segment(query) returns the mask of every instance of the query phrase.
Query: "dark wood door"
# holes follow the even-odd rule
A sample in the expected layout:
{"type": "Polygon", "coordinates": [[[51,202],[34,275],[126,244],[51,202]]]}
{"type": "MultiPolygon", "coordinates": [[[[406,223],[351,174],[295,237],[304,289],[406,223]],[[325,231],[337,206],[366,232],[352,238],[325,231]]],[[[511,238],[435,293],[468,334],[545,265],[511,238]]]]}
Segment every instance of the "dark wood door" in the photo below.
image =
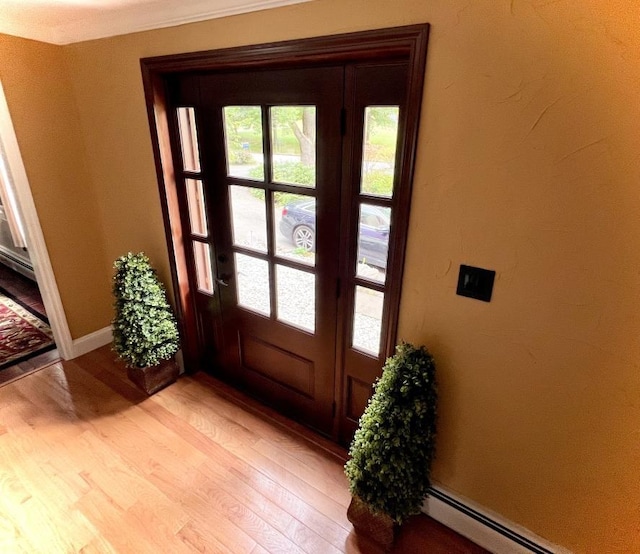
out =
{"type": "Polygon", "coordinates": [[[407,161],[407,62],[386,61],[319,67],[178,74],[167,82],[175,114],[174,166],[183,167],[178,180],[180,212],[192,301],[195,308],[202,365],[288,415],[347,444],[386,357],[393,349],[409,200],[407,161]]]}
{"type": "Polygon", "coordinates": [[[179,103],[190,100],[196,113],[208,235],[205,241],[197,243],[191,272],[196,286],[203,342],[218,342],[210,361],[229,380],[319,430],[331,433],[334,415],[335,367],[341,161],[341,122],[344,69],[340,67],[224,73],[194,76],[182,81],[179,103]],[[211,261],[211,284],[198,283],[198,275],[206,274],[209,257],[211,261]]]}

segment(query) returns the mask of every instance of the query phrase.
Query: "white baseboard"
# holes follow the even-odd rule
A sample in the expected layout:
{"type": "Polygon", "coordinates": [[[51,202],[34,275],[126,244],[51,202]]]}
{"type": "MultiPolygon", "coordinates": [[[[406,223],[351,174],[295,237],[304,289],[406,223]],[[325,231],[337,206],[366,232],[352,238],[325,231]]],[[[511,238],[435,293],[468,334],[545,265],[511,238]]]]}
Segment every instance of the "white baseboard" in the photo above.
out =
{"type": "Polygon", "coordinates": [[[526,529],[502,518],[468,500],[455,495],[439,486],[432,486],[423,506],[424,513],[477,544],[495,554],[570,554],[569,550],[549,542],[535,535],[526,529]]]}
{"type": "Polygon", "coordinates": [[[112,342],[113,336],[111,327],[109,326],[72,341],[71,354],[67,359],[72,359],[78,357],[112,342]]]}

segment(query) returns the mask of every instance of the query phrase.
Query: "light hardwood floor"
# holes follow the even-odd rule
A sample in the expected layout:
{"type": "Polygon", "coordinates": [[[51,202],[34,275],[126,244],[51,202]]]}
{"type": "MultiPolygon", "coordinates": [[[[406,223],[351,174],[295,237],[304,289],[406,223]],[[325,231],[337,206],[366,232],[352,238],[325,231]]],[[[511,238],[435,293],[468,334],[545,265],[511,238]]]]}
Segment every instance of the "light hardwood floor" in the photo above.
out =
{"type": "MultiPolygon", "coordinates": [[[[376,552],[370,545],[359,543],[346,516],[349,495],[343,471],[344,451],[270,411],[205,374],[184,378],[149,399],[126,381],[123,369],[106,347],[72,361],[59,362],[0,388],[0,553],[36,553],[182,553],[193,552],[272,553],[303,552],[314,554],[376,552]]],[[[423,515],[406,524],[394,552],[479,553],[484,551],[423,515]]]]}

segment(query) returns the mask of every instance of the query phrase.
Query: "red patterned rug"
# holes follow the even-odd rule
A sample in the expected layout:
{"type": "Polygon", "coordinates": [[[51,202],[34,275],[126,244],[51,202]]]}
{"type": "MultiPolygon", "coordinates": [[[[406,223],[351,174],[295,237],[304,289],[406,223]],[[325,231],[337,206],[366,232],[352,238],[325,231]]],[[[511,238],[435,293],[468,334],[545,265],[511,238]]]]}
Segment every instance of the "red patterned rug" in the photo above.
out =
{"type": "Polygon", "coordinates": [[[46,318],[27,307],[22,305],[15,299],[9,296],[4,290],[0,289],[0,369],[16,364],[36,355],[55,348],[53,335],[46,318]]]}

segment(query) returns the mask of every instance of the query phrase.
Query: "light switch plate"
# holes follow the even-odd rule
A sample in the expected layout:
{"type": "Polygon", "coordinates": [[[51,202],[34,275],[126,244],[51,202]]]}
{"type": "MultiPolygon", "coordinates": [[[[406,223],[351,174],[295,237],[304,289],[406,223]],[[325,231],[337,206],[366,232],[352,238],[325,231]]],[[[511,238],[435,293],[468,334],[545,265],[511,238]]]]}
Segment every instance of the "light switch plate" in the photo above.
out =
{"type": "Polygon", "coordinates": [[[459,275],[457,289],[456,293],[459,295],[480,300],[486,302],[490,302],[496,273],[495,271],[465,265],[461,265],[459,275]]]}

